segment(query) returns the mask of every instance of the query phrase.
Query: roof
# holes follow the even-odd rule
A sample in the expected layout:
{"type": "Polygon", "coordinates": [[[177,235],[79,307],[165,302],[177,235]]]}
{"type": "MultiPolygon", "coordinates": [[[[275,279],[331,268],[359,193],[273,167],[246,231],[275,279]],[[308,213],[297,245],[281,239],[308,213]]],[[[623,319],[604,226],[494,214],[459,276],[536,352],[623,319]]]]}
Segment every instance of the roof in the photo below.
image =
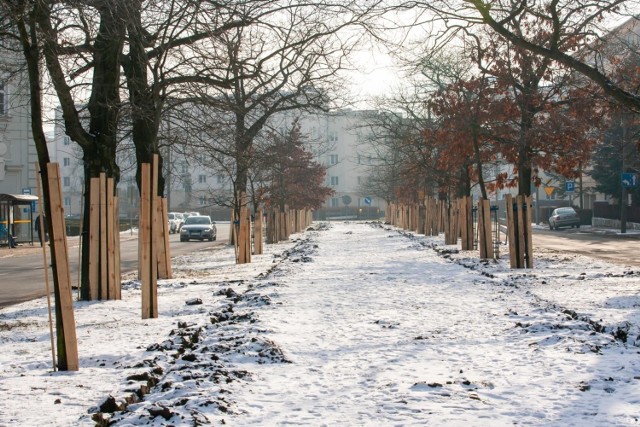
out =
{"type": "Polygon", "coordinates": [[[4,194],[0,193],[0,202],[8,202],[14,205],[29,204],[34,201],[38,201],[39,199],[37,196],[28,194],[4,194]]]}

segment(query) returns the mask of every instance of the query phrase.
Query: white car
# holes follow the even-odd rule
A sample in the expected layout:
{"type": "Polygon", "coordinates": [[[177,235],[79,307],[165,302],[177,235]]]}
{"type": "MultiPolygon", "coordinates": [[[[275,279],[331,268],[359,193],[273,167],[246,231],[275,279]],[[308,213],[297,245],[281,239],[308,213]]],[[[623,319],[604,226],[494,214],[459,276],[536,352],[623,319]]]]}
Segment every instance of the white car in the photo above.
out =
{"type": "Polygon", "coordinates": [[[174,212],[169,212],[168,214],[169,228],[169,232],[171,233],[175,233],[179,232],[181,228],[184,221],[182,213],[174,212]]]}

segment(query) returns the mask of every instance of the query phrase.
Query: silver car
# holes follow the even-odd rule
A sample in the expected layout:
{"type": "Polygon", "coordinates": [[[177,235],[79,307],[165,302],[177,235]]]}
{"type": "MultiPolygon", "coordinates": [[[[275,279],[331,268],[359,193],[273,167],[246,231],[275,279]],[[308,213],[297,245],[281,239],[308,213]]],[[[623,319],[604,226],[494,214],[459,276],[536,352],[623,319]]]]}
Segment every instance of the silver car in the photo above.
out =
{"type": "Polygon", "coordinates": [[[215,222],[212,222],[209,216],[189,216],[184,222],[180,230],[180,242],[188,241],[191,239],[196,239],[201,241],[205,240],[213,241],[217,239],[217,231],[215,222]]]}
{"type": "Polygon", "coordinates": [[[563,207],[561,208],[557,208],[553,210],[550,217],[548,221],[549,227],[551,230],[566,226],[575,227],[580,228],[580,220],[579,216],[575,210],[571,207],[563,207]]]}

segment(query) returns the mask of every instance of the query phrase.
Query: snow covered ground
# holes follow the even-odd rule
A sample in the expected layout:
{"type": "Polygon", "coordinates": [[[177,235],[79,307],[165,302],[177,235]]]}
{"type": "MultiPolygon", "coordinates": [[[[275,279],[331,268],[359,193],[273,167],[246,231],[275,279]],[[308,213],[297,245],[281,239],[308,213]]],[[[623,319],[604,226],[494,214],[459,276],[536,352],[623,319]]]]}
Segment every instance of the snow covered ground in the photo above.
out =
{"type": "Polygon", "coordinates": [[[403,232],[380,223],[322,223],[282,244],[267,246],[266,255],[254,256],[251,265],[235,265],[232,248],[183,257],[173,261],[175,279],[159,282],[159,319],[140,320],[140,283],[125,282],[122,301],[75,303],[81,369],[77,372],[52,372],[45,298],[0,310],[0,426],[90,426],[100,422],[121,426],[268,425],[356,426],[395,425],[500,426],[505,425],[584,426],[640,425],[640,271],[565,253],[535,250],[535,269],[509,270],[505,247],[498,262],[479,262],[476,252],[463,252],[443,244],[443,239],[403,232]]]}

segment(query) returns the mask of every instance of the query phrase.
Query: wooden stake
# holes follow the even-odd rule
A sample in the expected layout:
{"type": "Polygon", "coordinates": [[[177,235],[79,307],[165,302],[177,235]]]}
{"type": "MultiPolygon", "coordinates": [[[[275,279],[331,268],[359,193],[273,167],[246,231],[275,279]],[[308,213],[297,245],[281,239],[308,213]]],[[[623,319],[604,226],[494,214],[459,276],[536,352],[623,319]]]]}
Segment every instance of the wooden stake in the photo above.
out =
{"type": "Polygon", "coordinates": [[[147,163],[141,165],[141,192],[139,214],[139,265],[141,285],[142,303],[142,319],[153,318],[152,304],[151,269],[151,258],[150,254],[151,250],[151,240],[150,236],[151,230],[150,224],[151,220],[150,186],[151,174],[151,166],[147,163]]]}
{"type": "Polygon", "coordinates": [[[107,291],[108,299],[111,300],[116,299],[115,248],[116,237],[119,237],[119,232],[115,229],[114,206],[114,179],[109,177],[106,181],[106,228],[107,240],[107,291]]]}
{"type": "Polygon", "coordinates": [[[53,329],[52,309],[51,300],[51,293],[49,281],[47,255],[46,256],[45,228],[46,228],[42,206],[44,202],[42,195],[40,179],[41,177],[39,165],[36,161],[35,165],[36,175],[36,183],[39,202],[38,204],[39,208],[39,218],[40,223],[39,225],[40,239],[42,243],[43,267],[48,310],[49,329],[51,348],[53,372],[57,370],[56,364],[55,347],[53,329]]]}
{"type": "Polygon", "coordinates": [[[89,231],[89,300],[97,300],[100,296],[100,267],[99,263],[100,257],[100,243],[99,236],[100,232],[99,225],[99,215],[100,209],[99,205],[100,191],[100,179],[95,177],[90,179],[89,231]]]}
{"type": "Polygon", "coordinates": [[[59,323],[58,330],[59,343],[63,346],[63,351],[59,351],[59,369],[64,370],[79,370],[77,343],[69,266],[68,247],[64,217],[64,212],[59,167],[58,163],[48,163],[47,169],[49,192],[52,230],[51,247],[53,251],[55,264],[54,270],[57,280],[57,294],[59,307],[56,307],[56,319],[59,323]]]}
{"type": "Polygon", "coordinates": [[[99,220],[100,264],[99,263],[100,279],[99,285],[100,293],[100,299],[107,300],[109,295],[108,288],[108,268],[107,245],[107,210],[106,177],[106,173],[100,173],[99,178],[99,201],[100,210],[99,208],[99,220]]]}

